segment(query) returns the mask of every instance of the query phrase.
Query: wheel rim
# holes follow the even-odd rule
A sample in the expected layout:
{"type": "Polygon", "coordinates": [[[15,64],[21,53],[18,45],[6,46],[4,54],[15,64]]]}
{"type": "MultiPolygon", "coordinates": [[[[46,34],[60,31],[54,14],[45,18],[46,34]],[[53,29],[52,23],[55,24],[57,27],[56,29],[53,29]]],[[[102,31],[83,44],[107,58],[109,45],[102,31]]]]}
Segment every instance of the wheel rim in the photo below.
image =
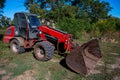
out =
{"type": "Polygon", "coordinates": [[[18,48],[16,47],[19,46],[15,43],[13,43],[12,46],[12,51],[16,53],[18,52],[18,48]]]}
{"type": "Polygon", "coordinates": [[[37,51],[35,51],[37,56],[40,58],[44,58],[45,54],[44,53],[44,49],[40,47],[39,47],[35,49],[37,51]]]}

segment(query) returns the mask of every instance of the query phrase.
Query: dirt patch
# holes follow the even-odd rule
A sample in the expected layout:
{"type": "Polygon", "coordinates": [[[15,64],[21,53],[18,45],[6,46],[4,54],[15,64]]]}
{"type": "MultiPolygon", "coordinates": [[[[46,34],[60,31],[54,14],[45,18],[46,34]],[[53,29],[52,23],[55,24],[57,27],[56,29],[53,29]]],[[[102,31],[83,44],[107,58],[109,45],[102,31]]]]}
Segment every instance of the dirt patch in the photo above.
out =
{"type": "Polygon", "coordinates": [[[8,60],[10,59],[3,59],[5,60],[1,60],[0,65],[1,66],[10,61],[8,60]]]}
{"type": "Polygon", "coordinates": [[[12,59],[14,58],[11,57],[7,58],[1,59],[0,64],[0,66],[8,64],[11,59],[12,59]]]}
{"type": "Polygon", "coordinates": [[[50,80],[51,74],[51,72],[49,70],[45,78],[46,80],[50,80]]]}
{"type": "Polygon", "coordinates": [[[12,79],[13,80],[35,80],[35,78],[33,78],[33,75],[37,74],[36,73],[36,71],[34,70],[28,70],[26,71],[22,74],[12,79]]]}
{"type": "Polygon", "coordinates": [[[0,75],[2,75],[6,74],[6,71],[4,70],[0,70],[0,75]]]}
{"type": "Polygon", "coordinates": [[[56,59],[52,59],[49,61],[54,62],[60,62],[60,60],[56,59]]]}
{"type": "Polygon", "coordinates": [[[92,74],[97,74],[102,72],[99,70],[93,69],[89,72],[92,74]]]}
{"type": "Polygon", "coordinates": [[[117,45],[118,41],[115,39],[108,38],[106,37],[102,37],[101,40],[103,42],[116,43],[117,45]]]}
{"type": "Polygon", "coordinates": [[[13,63],[9,63],[8,66],[8,67],[13,68],[17,67],[17,64],[13,63]]]}
{"type": "MultiPolygon", "coordinates": [[[[7,74],[6,70],[0,70],[0,80],[9,80],[10,79],[10,75],[7,74]]],[[[11,75],[12,75],[12,74],[11,73],[11,75]]]]}
{"type": "Polygon", "coordinates": [[[104,63],[101,59],[97,64],[99,66],[105,65],[104,64],[104,63]]]}
{"type": "Polygon", "coordinates": [[[39,65],[37,64],[33,64],[34,69],[38,69],[39,67],[39,65]]]}
{"type": "Polygon", "coordinates": [[[115,80],[120,80],[120,76],[116,76],[112,79],[115,80]]]}
{"type": "MultiPolygon", "coordinates": [[[[95,68],[91,70],[90,71],[91,74],[97,74],[102,72],[100,70],[96,70],[95,68]]],[[[97,63],[96,67],[99,66],[103,66],[104,64],[105,63],[101,60],[97,63]]]]}
{"type": "Polygon", "coordinates": [[[116,53],[111,53],[112,55],[119,56],[120,54],[116,53]]]}
{"type": "Polygon", "coordinates": [[[12,73],[8,73],[8,76],[12,76],[14,74],[12,73]]]}
{"type": "Polygon", "coordinates": [[[63,80],[72,80],[75,76],[75,72],[74,74],[71,72],[67,72],[69,73],[65,76],[68,76],[63,80]]]}
{"type": "Polygon", "coordinates": [[[1,80],[10,80],[10,76],[8,75],[4,75],[6,76],[2,76],[1,80]]]}
{"type": "Polygon", "coordinates": [[[56,66],[50,66],[47,68],[51,71],[57,71],[57,70],[56,66]]]}
{"type": "Polygon", "coordinates": [[[120,58],[117,58],[116,60],[116,64],[120,64],[120,58]]]}
{"type": "Polygon", "coordinates": [[[120,64],[112,64],[111,67],[112,69],[119,68],[120,68],[120,64]]]}
{"type": "Polygon", "coordinates": [[[115,63],[110,65],[107,65],[112,69],[119,68],[120,70],[120,59],[118,58],[116,58],[115,63]]]}

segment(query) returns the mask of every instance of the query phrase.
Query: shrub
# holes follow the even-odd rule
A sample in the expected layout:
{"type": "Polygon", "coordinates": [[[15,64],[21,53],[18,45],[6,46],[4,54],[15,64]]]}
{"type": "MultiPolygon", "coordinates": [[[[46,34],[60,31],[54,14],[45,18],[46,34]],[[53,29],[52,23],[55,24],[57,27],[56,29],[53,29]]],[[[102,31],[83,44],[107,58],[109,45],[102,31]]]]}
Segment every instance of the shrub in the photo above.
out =
{"type": "Polygon", "coordinates": [[[91,30],[90,26],[91,27],[90,23],[89,23],[86,21],[81,19],[69,18],[65,18],[61,20],[60,23],[57,24],[57,27],[62,30],[67,32],[73,35],[74,38],[79,38],[81,35],[83,31],[87,31],[90,32],[91,30]],[[78,35],[79,35],[79,36],[78,37],[78,35]]]}

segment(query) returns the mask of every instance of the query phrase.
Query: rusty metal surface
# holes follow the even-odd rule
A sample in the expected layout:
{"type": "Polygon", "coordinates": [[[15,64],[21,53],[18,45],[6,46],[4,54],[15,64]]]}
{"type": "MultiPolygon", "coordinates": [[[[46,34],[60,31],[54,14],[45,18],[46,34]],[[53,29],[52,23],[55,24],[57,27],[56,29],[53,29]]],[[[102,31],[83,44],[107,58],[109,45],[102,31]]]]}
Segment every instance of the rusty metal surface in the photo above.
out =
{"type": "Polygon", "coordinates": [[[68,66],[69,67],[74,71],[85,76],[89,74],[90,70],[94,68],[97,63],[102,56],[101,55],[100,46],[99,48],[98,40],[96,39],[94,39],[88,42],[83,44],[84,45],[78,46],[70,52],[72,53],[70,54],[66,57],[66,63],[68,66]]]}
{"type": "Polygon", "coordinates": [[[84,51],[87,47],[88,48],[88,52],[93,55],[99,58],[101,58],[102,57],[99,45],[99,43],[98,39],[94,39],[90,41],[86,43],[85,43],[81,46],[83,49],[84,51]]]}

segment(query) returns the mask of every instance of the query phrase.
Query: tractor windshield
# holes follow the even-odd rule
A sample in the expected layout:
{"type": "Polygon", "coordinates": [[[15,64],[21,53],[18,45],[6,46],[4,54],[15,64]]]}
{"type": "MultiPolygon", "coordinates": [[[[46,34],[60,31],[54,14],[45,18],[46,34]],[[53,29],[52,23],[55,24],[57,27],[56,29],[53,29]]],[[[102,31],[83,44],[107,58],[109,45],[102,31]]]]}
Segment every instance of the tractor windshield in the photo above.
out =
{"type": "Polygon", "coordinates": [[[32,15],[28,17],[29,19],[31,28],[35,28],[39,26],[40,26],[40,22],[38,18],[36,17],[38,16],[34,16],[32,15]]]}

